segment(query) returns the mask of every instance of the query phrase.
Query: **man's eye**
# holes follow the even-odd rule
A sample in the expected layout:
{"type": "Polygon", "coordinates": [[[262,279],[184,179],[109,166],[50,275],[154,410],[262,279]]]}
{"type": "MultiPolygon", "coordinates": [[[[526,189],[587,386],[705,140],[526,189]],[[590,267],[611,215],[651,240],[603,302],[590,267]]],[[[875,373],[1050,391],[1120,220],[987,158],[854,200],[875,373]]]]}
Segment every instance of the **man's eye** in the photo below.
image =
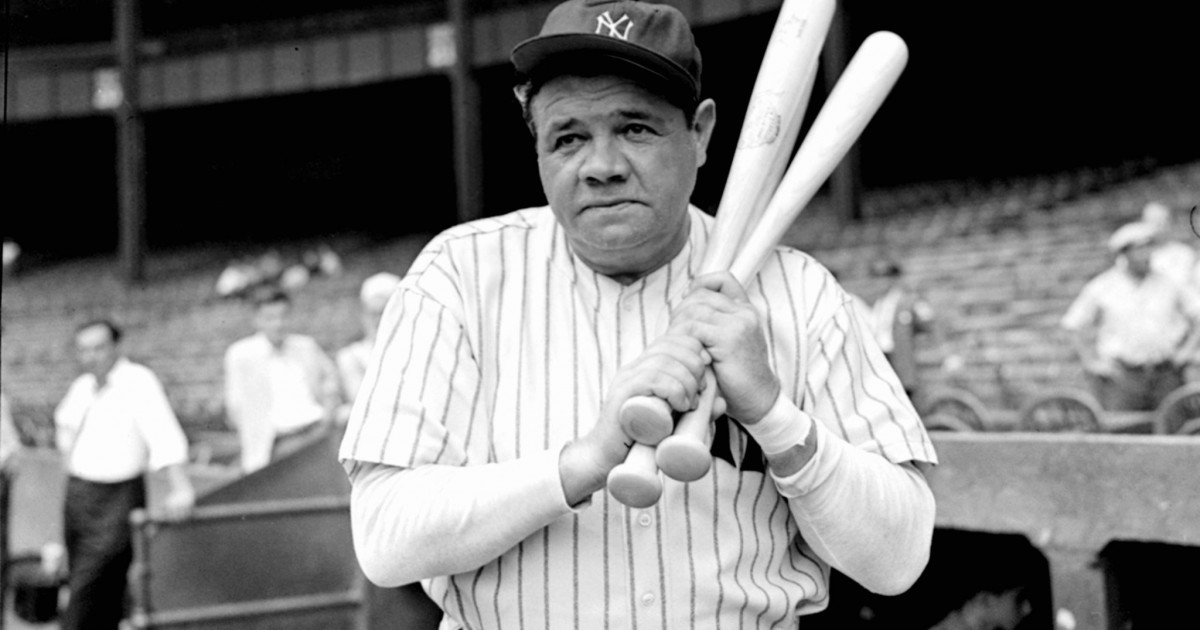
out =
{"type": "Polygon", "coordinates": [[[568,148],[577,144],[582,140],[582,137],[577,134],[566,134],[555,138],[554,143],[554,149],[568,148]]]}
{"type": "Polygon", "coordinates": [[[625,127],[625,132],[627,135],[638,136],[652,134],[653,130],[644,124],[636,123],[631,123],[625,127]]]}

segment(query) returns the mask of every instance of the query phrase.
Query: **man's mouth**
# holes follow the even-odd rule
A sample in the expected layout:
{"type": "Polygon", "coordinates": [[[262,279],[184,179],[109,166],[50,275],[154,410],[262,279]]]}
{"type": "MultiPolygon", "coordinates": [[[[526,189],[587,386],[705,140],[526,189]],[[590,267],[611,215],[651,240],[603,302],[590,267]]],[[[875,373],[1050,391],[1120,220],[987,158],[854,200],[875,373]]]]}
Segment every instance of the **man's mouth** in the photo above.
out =
{"type": "Polygon", "coordinates": [[[584,205],[584,211],[595,210],[608,211],[625,209],[637,203],[635,200],[627,199],[615,199],[589,203],[584,205]]]}

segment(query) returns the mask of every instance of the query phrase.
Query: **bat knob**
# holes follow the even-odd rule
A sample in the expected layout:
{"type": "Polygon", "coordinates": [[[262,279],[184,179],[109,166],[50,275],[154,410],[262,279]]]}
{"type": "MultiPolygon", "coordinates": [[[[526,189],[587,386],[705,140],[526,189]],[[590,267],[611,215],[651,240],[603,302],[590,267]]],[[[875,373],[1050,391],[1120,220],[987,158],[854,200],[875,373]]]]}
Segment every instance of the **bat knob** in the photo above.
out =
{"type": "Polygon", "coordinates": [[[690,436],[677,434],[668,437],[656,446],[656,462],[661,471],[672,479],[683,482],[691,482],[699,479],[706,475],[711,467],[711,455],[709,447],[690,436]]]}
{"type": "Polygon", "coordinates": [[[635,444],[624,462],[613,468],[607,477],[607,488],[614,498],[626,506],[637,508],[649,507],[655,504],[661,496],[663,488],[655,461],[655,448],[642,444],[635,444]]]}
{"type": "Polygon", "coordinates": [[[648,445],[655,445],[671,434],[674,429],[674,422],[671,408],[664,400],[651,396],[634,396],[624,402],[619,413],[619,420],[626,433],[637,442],[648,445]]]}

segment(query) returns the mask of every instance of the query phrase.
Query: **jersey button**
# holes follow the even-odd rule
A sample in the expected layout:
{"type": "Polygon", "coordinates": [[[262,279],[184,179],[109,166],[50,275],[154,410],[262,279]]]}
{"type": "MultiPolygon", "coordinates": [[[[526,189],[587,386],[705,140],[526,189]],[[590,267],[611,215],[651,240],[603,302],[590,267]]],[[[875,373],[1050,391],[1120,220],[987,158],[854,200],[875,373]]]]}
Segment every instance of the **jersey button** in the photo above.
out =
{"type": "Polygon", "coordinates": [[[644,606],[650,606],[654,604],[656,597],[654,593],[650,592],[645,592],[641,597],[641,601],[644,606]]]}
{"type": "Polygon", "coordinates": [[[652,516],[647,512],[643,512],[639,515],[638,520],[639,524],[644,527],[648,527],[652,524],[653,520],[652,516]]]}

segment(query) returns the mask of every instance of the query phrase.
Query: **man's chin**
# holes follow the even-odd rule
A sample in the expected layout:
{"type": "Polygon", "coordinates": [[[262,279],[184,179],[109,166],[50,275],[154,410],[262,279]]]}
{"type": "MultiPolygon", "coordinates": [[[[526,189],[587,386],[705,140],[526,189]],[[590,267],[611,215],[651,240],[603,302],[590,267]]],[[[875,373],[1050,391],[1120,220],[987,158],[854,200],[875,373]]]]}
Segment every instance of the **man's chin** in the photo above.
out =
{"type": "Polygon", "coordinates": [[[600,273],[611,276],[624,275],[641,275],[648,271],[647,267],[651,264],[650,259],[654,257],[655,248],[651,247],[645,239],[646,234],[635,234],[623,239],[614,239],[584,244],[577,244],[576,251],[588,266],[600,273]]]}

